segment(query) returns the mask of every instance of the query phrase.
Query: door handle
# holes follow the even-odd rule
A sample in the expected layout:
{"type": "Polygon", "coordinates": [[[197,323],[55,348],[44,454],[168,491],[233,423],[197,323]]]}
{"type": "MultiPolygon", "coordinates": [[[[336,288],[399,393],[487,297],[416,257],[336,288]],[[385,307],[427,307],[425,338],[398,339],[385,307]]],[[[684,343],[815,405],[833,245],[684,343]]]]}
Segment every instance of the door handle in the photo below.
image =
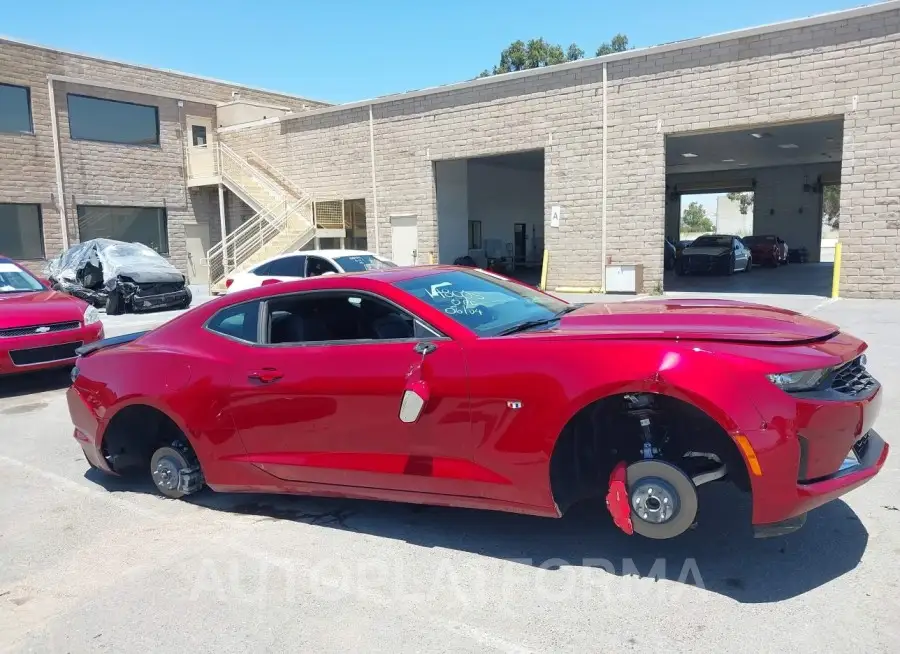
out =
{"type": "Polygon", "coordinates": [[[255,371],[248,372],[248,379],[264,383],[271,383],[277,381],[283,377],[283,373],[273,368],[267,368],[255,371]]]}

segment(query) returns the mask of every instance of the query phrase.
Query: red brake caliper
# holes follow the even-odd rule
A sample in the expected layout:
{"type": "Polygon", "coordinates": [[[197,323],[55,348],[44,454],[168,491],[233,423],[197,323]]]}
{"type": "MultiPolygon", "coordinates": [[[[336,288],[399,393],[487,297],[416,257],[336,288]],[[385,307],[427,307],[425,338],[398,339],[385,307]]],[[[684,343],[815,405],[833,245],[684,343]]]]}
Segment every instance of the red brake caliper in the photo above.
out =
{"type": "Polygon", "coordinates": [[[633,534],[633,526],[630,515],[631,511],[626,484],[626,462],[620,462],[614,468],[609,479],[609,490],[606,499],[606,504],[616,526],[629,535],[633,534]]]}

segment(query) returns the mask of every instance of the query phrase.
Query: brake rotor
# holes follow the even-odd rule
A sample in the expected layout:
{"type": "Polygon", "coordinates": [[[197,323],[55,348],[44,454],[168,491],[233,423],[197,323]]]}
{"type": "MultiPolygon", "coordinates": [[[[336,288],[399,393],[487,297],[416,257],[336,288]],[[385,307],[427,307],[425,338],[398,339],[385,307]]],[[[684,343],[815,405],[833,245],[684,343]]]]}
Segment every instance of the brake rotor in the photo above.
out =
{"type": "Polygon", "coordinates": [[[682,470],[673,464],[659,460],[642,460],[629,465],[626,470],[628,497],[634,531],[643,536],[654,539],[669,539],[679,535],[691,527],[695,520],[698,508],[697,490],[691,478],[682,470]]]}

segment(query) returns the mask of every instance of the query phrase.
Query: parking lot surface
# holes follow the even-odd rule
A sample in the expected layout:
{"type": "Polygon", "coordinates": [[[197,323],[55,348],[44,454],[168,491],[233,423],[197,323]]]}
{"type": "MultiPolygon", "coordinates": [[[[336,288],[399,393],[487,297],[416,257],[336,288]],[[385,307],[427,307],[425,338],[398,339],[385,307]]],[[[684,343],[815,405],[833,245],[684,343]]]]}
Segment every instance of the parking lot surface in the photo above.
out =
{"type": "MultiPolygon", "coordinates": [[[[585,505],[559,520],[475,511],[317,498],[200,493],[187,501],[164,500],[148,484],[112,479],[91,473],[72,436],[64,395],[66,373],[0,381],[0,477],[0,649],[17,652],[176,651],[456,652],[761,651],[897,652],[899,647],[900,513],[898,454],[892,454],[878,479],[811,514],[804,529],[784,538],[753,540],[749,525],[749,502],[725,487],[703,486],[698,528],[675,540],[658,542],[626,536],[614,528],[603,505],[585,505]]],[[[900,428],[900,303],[777,294],[751,299],[802,310],[835,323],[870,342],[869,365],[886,389],[878,431],[893,443],[900,428]]],[[[153,327],[175,313],[104,318],[109,335],[153,327]]]]}

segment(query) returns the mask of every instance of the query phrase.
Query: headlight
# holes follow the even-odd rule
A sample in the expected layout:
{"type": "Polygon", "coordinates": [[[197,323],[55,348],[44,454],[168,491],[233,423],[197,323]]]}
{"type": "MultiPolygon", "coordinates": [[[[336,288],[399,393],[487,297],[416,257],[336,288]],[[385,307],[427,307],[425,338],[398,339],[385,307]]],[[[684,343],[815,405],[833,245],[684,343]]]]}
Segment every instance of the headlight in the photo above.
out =
{"type": "Polygon", "coordinates": [[[816,387],[830,371],[830,368],[795,372],[771,374],[767,376],[770,381],[783,390],[789,392],[797,392],[810,390],[816,387]]]}
{"type": "Polygon", "coordinates": [[[89,305],[86,309],[83,316],[83,322],[85,326],[93,324],[100,321],[100,315],[96,308],[89,305]]]}

